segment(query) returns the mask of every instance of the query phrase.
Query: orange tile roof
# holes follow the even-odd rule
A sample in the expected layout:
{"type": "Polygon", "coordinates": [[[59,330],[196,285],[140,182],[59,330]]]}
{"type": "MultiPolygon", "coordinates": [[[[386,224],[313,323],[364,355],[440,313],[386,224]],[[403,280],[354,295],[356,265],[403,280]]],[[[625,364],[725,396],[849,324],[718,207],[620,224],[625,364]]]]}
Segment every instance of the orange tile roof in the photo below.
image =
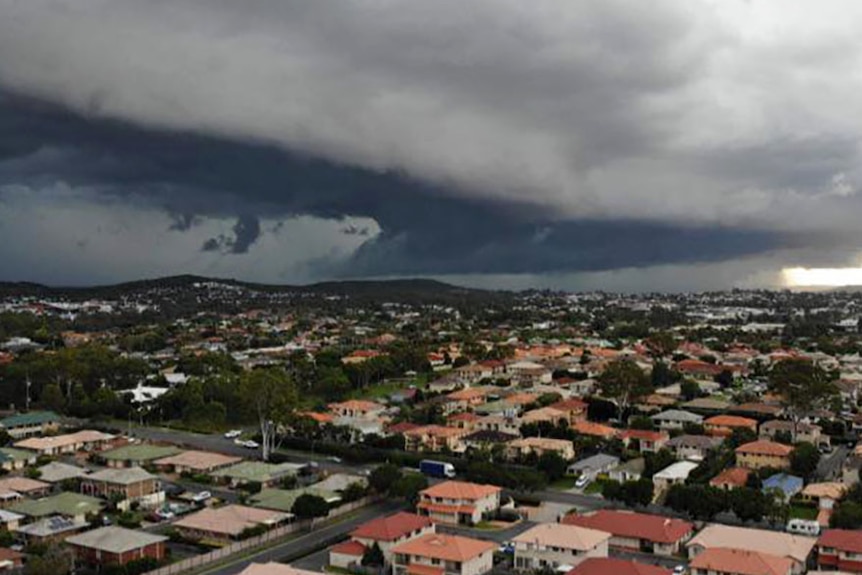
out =
{"type": "Polygon", "coordinates": [[[364,555],[366,548],[363,544],[357,541],[347,540],[330,548],[330,552],[339,554],[355,556],[360,556],[364,555]]]}
{"type": "Polygon", "coordinates": [[[572,424],[571,428],[578,433],[601,437],[612,437],[619,433],[617,429],[604,425],[596,423],[584,421],[580,421],[572,424]]]}
{"type": "Polygon", "coordinates": [[[391,549],[393,554],[415,555],[423,557],[432,558],[448,561],[465,562],[477,557],[496,548],[496,543],[478,540],[461,536],[442,534],[429,534],[395,546],[391,549]]]}
{"type": "Polygon", "coordinates": [[[663,440],[670,439],[667,433],[649,430],[629,429],[622,432],[620,436],[623,439],[633,439],[657,442],[663,440]]]}
{"type": "Polygon", "coordinates": [[[725,427],[744,427],[756,429],[757,425],[757,421],[753,419],[738,416],[726,415],[718,415],[707,419],[704,421],[704,425],[720,426],[725,427]]]}
{"type": "Polygon", "coordinates": [[[794,449],[790,446],[766,440],[758,440],[740,446],[734,451],[739,454],[766,455],[766,456],[783,457],[789,456],[794,449]]]}
{"type": "Polygon", "coordinates": [[[364,400],[349,400],[342,402],[332,403],[328,405],[330,410],[339,409],[347,409],[359,411],[376,411],[383,410],[384,406],[375,402],[364,400]]]}
{"type": "Polygon", "coordinates": [[[464,500],[475,501],[489,496],[501,492],[501,488],[496,486],[457,481],[446,481],[430,487],[422,491],[421,495],[428,497],[458,500],[464,500]]]}
{"type": "Polygon", "coordinates": [[[319,423],[330,423],[335,420],[332,414],[313,412],[301,412],[300,415],[311,419],[319,423]]]}
{"type": "Polygon", "coordinates": [[[443,438],[444,437],[452,437],[461,435],[465,435],[469,432],[463,428],[450,427],[435,425],[429,425],[403,431],[403,434],[409,436],[417,436],[421,437],[427,435],[443,438]]]}
{"type": "Polygon", "coordinates": [[[449,400],[456,401],[464,401],[474,399],[483,398],[487,393],[483,388],[466,388],[451,393],[446,396],[449,400]]]}
{"type": "Polygon", "coordinates": [[[722,548],[709,548],[700,553],[690,562],[689,566],[692,570],[697,569],[740,575],[790,575],[794,563],[790,559],[749,550],[722,548]]]}
{"type": "Polygon", "coordinates": [[[709,482],[711,486],[720,486],[731,485],[737,487],[744,487],[747,483],[750,470],[736,467],[738,468],[731,468],[723,471],[709,482]]]}
{"type": "Polygon", "coordinates": [[[548,406],[560,411],[573,411],[586,410],[588,406],[587,403],[579,399],[569,398],[571,399],[561,400],[548,406]]]}
{"type": "Polygon", "coordinates": [[[352,537],[382,541],[394,541],[416,530],[430,527],[433,523],[429,518],[405,512],[400,512],[393,515],[372,520],[362,525],[351,533],[352,537]]]}

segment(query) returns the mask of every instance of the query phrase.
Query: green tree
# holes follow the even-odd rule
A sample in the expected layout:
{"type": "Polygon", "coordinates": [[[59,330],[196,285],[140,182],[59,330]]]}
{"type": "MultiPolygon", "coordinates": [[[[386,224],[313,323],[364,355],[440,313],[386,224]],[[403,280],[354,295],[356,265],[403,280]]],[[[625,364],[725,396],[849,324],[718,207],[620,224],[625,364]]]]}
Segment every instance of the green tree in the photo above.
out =
{"type": "Polygon", "coordinates": [[[558,453],[554,451],[546,451],[538,458],[536,467],[539,471],[543,472],[550,482],[555,481],[564,477],[567,469],[567,461],[558,453]]]}
{"type": "Polygon", "coordinates": [[[699,384],[695,381],[691,380],[684,380],[680,385],[681,395],[687,402],[700,396],[701,392],[699,384]]]}
{"type": "Polygon", "coordinates": [[[57,412],[63,412],[65,405],[65,400],[59,385],[53,383],[47,385],[43,388],[39,403],[46,409],[57,412]]]}
{"type": "Polygon", "coordinates": [[[649,380],[641,368],[631,360],[623,359],[614,362],[608,365],[605,370],[598,378],[598,387],[604,397],[614,400],[619,407],[621,420],[625,421],[629,405],[653,391],[649,380]]]}
{"type": "Polygon", "coordinates": [[[807,479],[813,476],[819,463],[821,455],[818,449],[810,443],[804,442],[797,444],[791,455],[791,471],[795,474],[807,479]]]}
{"type": "Polygon", "coordinates": [[[67,549],[56,544],[51,544],[43,554],[33,556],[31,555],[25,567],[25,571],[26,575],[65,575],[69,573],[73,564],[73,558],[71,552],[67,549]]]}
{"type": "Polygon", "coordinates": [[[382,567],[385,563],[385,557],[378,543],[374,542],[372,546],[366,548],[361,559],[361,565],[365,566],[382,567]]]}
{"type": "Polygon", "coordinates": [[[804,413],[813,411],[829,403],[838,392],[837,388],[825,370],[818,365],[809,360],[801,359],[785,359],[774,365],[769,374],[768,386],[770,391],[781,397],[782,403],[793,422],[793,439],[796,440],[796,429],[799,419],[804,413]]]}
{"type": "Polygon", "coordinates": [[[404,499],[412,506],[416,505],[419,499],[419,493],[428,487],[428,481],[426,477],[419,473],[406,473],[394,482],[389,490],[389,494],[394,497],[399,497],[404,499]]]}
{"type": "Polygon", "coordinates": [[[381,494],[388,493],[392,487],[403,475],[401,469],[396,465],[387,463],[379,466],[374,469],[369,476],[369,485],[376,493],[381,494]]]}
{"type": "Polygon", "coordinates": [[[329,504],[322,497],[315,495],[306,493],[299,496],[294,502],[291,511],[294,515],[300,519],[313,519],[326,516],[329,512],[329,504]]]}
{"type": "Polygon", "coordinates": [[[250,402],[252,411],[256,417],[261,435],[262,457],[264,461],[268,461],[271,454],[279,445],[280,430],[288,426],[292,418],[298,399],[295,387],[285,371],[278,369],[256,369],[242,374],[240,382],[243,397],[250,402]]]}
{"type": "Polygon", "coordinates": [[[677,347],[677,343],[674,337],[671,333],[662,331],[652,334],[644,342],[652,355],[658,358],[662,358],[671,354],[677,347]]]}

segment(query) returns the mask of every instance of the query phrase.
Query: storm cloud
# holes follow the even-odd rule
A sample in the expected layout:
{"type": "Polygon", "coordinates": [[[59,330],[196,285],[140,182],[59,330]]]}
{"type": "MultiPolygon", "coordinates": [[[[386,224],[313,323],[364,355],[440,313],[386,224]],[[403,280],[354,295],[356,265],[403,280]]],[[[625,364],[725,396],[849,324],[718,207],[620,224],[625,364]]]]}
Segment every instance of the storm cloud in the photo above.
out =
{"type": "MultiPolygon", "coordinates": [[[[167,213],[166,233],[202,233],[208,218],[228,226],[198,240],[196,252],[233,261],[254,257],[260,241],[282,233],[280,220],[306,216],[334,222],[331,245],[353,247],[310,255],[301,266],[303,278],[448,274],[546,274],[727,261],[774,253],[805,254],[806,262],[850,262],[857,256],[862,103],[857,96],[862,79],[845,71],[859,68],[862,39],[850,14],[862,11],[858,3],[833,1],[809,8],[778,2],[657,2],[642,6],[618,1],[518,2],[514,0],[317,2],[263,0],[150,2],[81,0],[59,2],[33,1],[0,5],[0,202],[32,189],[50,210],[50,191],[58,187],[90,202],[105,201],[167,213]],[[344,223],[352,217],[375,222],[376,230],[360,233],[366,224],[344,223]]],[[[309,247],[298,241],[286,247],[298,253],[309,247]]]]}

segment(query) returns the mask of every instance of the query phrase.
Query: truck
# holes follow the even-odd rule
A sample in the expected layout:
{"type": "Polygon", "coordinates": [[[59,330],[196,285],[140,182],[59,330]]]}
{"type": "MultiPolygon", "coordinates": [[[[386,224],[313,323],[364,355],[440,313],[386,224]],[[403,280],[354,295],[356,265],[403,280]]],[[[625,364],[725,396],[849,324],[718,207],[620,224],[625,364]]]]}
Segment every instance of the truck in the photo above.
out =
{"type": "Polygon", "coordinates": [[[455,468],[451,463],[429,460],[421,460],[419,468],[420,472],[430,477],[447,478],[455,478],[455,468]]]}

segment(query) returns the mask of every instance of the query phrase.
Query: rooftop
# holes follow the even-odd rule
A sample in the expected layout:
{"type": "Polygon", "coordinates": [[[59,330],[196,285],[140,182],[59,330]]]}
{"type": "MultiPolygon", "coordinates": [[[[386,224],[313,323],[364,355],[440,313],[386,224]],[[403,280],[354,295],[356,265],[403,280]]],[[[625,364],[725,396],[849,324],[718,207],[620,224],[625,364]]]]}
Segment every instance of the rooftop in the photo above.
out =
{"type": "Polygon", "coordinates": [[[612,558],[603,558],[594,557],[586,559],[566,575],[671,575],[671,570],[657,566],[627,560],[612,558]]]}
{"type": "Polygon", "coordinates": [[[260,525],[274,525],[286,519],[286,515],[280,512],[239,505],[228,505],[220,508],[205,508],[195,513],[183,517],[174,523],[176,527],[233,536],[238,535],[245,529],[260,525]]]}
{"type": "Polygon", "coordinates": [[[39,411],[35,412],[22,413],[3,418],[0,422],[0,426],[7,428],[36,425],[47,423],[58,422],[60,419],[58,415],[50,411],[39,411]]]}
{"type": "Polygon", "coordinates": [[[207,470],[237,463],[243,460],[241,457],[226,455],[212,452],[193,450],[188,450],[155,460],[153,464],[160,465],[180,466],[198,470],[207,470]]]}
{"type": "Polygon", "coordinates": [[[561,521],[567,525],[576,525],[609,533],[618,536],[636,538],[663,543],[672,543],[680,540],[694,530],[694,524],[678,519],[673,519],[658,515],[621,511],[602,510],[590,515],[567,515],[561,521]]]}
{"type": "Polygon", "coordinates": [[[67,516],[83,515],[98,511],[105,505],[101,499],[85,495],[71,492],[63,492],[55,495],[36,500],[23,500],[9,507],[11,511],[33,517],[43,517],[56,514],[67,516]]]}
{"type": "Polygon", "coordinates": [[[495,494],[500,493],[502,489],[496,486],[479,484],[457,481],[444,481],[444,482],[434,485],[422,491],[421,494],[428,497],[437,498],[465,500],[477,500],[495,494]]]}
{"type": "Polygon", "coordinates": [[[149,480],[157,479],[157,477],[140,467],[133,467],[129,468],[122,468],[118,469],[110,468],[98,471],[91,474],[86,478],[88,480],[117,484],[128,485],[149,480]]]}
{"type": "Polygon", "coordinates": [[[66,542],[73,545],[116,554],[127,552],[161,542],[167,541],[167,537],[146,532],[133,530],[115,526],[106,526],[82,533],[68,538],[66,542]]]}
{"type": "Polygon", "coordinates": [[[535,544],[545,546],[557,547],[579,551],[588,551],[609,540],[611,536],[608,532],[569,523],[542,523],[526,531],[511,540],[516,543],[535,544]]]}
{"type": "Polygon", "coordinates": [[[755,551],[783,557],[789,557],[801,563],[805,562],[810,554],[816,542],[814,538],[779,532],[756,529],[715,524],[709,524],[687,543],[687,547],[698,546],[708,549],[718,547],[741,549],[755,551]]]}
{"type": "Polygon", "coordinates": [[[727,573],[732,573],[736,575],[788,575],[791,571],[793,564],[789,558],[748,550],[727,548],[709,548],[698,555],[690,563],[690,569],[702,569],[710,572],[727,573]]]}
{"type": "Polygon", "coordinates": [[[180,452],[179,448],[172,446],[168,446],[148,444],[130,444],[118,448],[102,452],[99,456],[110,461],[150,461],[176,454],[180,452]]]}
{"type": "Polygon", "coordinates": [[[296,474],[305,467],[305,465],[289,463],[274,464],[257,461],[244,461],[217,471],[212,475],[238,480],[265,482],[296,474]]]}
{"type": "Polygon", "coordinates": [[[455,535],[439,534],[429,534],[395,546],[392,550],[392,554],[417,555],[423,557],[438,559],[446,561],[464,562],[491,551],[498,546],[494,543],[455,535]]]}
{"type": "Polygon", "coordinates": [[[351,537],[383,541],[394,541],[414,531],[433,525],[433,523],[429,518],[405,512],[400,512],[393,515],[372,520],[362,525],[351,533],[351,537]]]}

